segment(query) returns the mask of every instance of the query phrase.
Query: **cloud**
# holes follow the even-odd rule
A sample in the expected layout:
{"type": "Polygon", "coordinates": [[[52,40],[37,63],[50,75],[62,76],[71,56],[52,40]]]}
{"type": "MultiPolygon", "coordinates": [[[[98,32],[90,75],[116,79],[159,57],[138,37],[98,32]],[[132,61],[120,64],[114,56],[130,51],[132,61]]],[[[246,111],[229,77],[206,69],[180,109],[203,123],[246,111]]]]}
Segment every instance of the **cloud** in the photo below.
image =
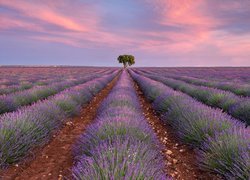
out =
{"type": "Polygon", "coordinates": [[[52,8],[50,6],[39,3],[33,3],[26,1],[19,1],[15,0],[11,1],[1,0],[0,5],[14,10],[19,12],[24,16],[34,19],[42,21],[49,24],[58,26],[69,30],[76,31],[83,31],[83,32],[87,30],[87,26],[85,26],[82,24],[80,24],[73,19],[62,14],[57,12],[52,8]]]}
{"type": "Polygon", "coordinates": [[[64,45],[82,49],[87,48],[102,52],[106,51],[111,53],[124,51],[137,53],[141,57],[159,57],[162,59],[176,58],[181,59],[197,59],[193,62],[206,65],[211,62],[216,65],[216,60],[223,61],[226,65],[225,59],[230,59],[234,64],[236,59],[240,59],[240,62],[246,62],[250,55],[248,51],[250,42],[250,2],[246,0],[235,1],[233,0],[221,0],[223,1],[209,0],[141,0],[135,1],[131,0],[120,2],[113,0],[108,1],[90,0],[78,0],[74,1],[66,0],[56,0],[52,1],[48,0],[35,1],[29,0],[25,1],[11,0],[13,1],[0,0],[0,32],[6,36],[22,36],[37,43],[50,42],[59,43],[64,45]],[[211,56],[215,60],[210,62],[211,56]]]}

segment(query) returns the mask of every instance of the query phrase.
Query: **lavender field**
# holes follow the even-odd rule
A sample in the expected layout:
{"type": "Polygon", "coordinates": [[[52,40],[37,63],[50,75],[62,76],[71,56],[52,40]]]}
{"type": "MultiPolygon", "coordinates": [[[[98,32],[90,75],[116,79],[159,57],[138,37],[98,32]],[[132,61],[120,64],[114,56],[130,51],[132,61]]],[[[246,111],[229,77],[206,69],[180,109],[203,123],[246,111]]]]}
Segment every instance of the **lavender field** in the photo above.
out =
{"type": "Polygon", "coordinates": [[[250,180],[250,0],[107,0],[0,0],[0,180],[250,180]]]}
{"type": "Polygon", "coordinates": [[[159,180],[168,179],[237,179],[248,180],[250,175],[250,68],[158,68],[154,67],[142,68],[75,67],[0,67],[0,179],[88,179],[104,180],[151,179],[159,180]]]}

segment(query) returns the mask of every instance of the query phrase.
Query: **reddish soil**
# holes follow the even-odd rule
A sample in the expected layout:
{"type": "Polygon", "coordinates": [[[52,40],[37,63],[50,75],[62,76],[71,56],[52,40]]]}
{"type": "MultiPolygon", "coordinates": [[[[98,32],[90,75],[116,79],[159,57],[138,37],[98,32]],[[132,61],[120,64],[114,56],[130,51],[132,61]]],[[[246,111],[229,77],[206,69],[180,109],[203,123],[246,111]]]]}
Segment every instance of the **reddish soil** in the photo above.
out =
{"type": "Polygon", "coordinates": [[[3,171],[0,171],[0,179],[4,179],[26,180],[30,179],[34,180],[39,179],[50,179],[48,180],[70,178],[70,170],[73,164],[72,149],[71,149],[77,139],[84,131],[89,124],[92,123],[96,115],[96,112],[100,104],[103,100],[109,93],[112,88],[115,84],[119,76],[118,76],[111,82],[99,93],[93,99],[86,107],[81,110],[80,116],[75,117],[66,122],[63,128],[56,133],[55,133],[49,143],[43,147],[32,151],[33,156],[28,157],[25,161],[20,164],[17,164],[3,171]]]}
{"type": "Polygon", "coordinates": [[[160,120],[160,116],[156,114],[151,105],[145,98],[145,97],[137,84],[135,82],[135,88],[139,97],[139,98],[143,112],[148,122],[152,128],[155,132],[159,140],[163,145],[164,149],[163,149],[162,153],[166,161],[166,173],[171,176],[175,179],[182,180],[193,180],[197,179],[208,180],[213,180],[222,179],[220,176],[207,172],[200,170],[197,165],[197,162],[194,150],[182,143],[180,141],[176,136],[176,134],[173,130],[169,125],[165,124],[160,120]]]}

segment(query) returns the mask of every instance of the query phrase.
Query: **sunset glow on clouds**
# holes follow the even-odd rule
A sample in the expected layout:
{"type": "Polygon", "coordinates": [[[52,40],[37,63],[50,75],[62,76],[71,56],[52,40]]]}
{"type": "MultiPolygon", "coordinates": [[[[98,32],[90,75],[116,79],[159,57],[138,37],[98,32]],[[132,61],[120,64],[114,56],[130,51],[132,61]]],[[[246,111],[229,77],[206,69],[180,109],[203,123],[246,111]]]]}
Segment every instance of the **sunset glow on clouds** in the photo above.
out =
{"type": "Polygon", "coordinates": [[[0,0],[0,64],[57,64],[80,65],[117,65],[115,59],[119,54],[128,53],[134,54],[137,60],[136,65],[141,66],[250,66],[250,1],[246,0],[176,0],[109,0],[105,1],[97,0],[24,0],[0,0]]]}

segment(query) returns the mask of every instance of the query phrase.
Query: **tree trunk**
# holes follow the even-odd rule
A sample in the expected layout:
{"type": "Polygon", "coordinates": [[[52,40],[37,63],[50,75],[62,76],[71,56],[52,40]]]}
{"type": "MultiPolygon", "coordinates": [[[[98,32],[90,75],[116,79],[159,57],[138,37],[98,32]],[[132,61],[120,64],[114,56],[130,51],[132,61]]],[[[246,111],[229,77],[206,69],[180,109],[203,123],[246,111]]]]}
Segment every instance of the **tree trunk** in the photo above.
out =
{"type": "Polygon", "coordinates": [[[123,63],[124,67],[124,70],[127,66],[127,64],[125,63],[123,63]]]}

